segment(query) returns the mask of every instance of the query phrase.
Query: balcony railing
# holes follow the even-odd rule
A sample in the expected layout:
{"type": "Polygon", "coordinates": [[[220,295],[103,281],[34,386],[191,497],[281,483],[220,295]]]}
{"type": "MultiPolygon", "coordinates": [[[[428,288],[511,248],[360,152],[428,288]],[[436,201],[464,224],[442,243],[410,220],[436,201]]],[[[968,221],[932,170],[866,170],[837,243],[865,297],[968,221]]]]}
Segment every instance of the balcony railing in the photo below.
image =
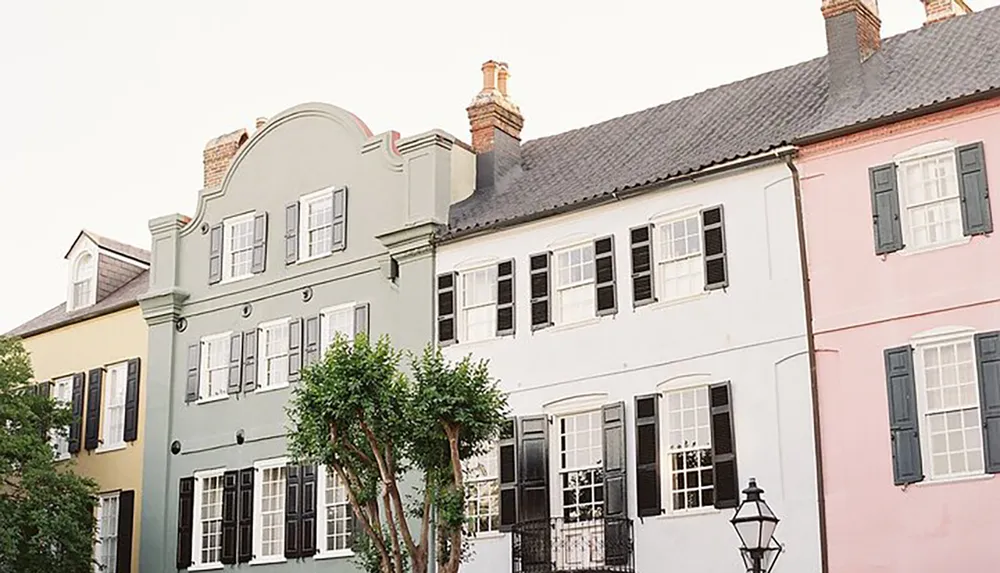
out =
{"type": "Polygon", "coordinates": [[[602,518],[594,520],[568,522],[562,518],[553,518],[545,520],[522,522],[513,527],[512,554],[513,573],[554,573],[577,572],[634,573],[632,521],[624,518],[602,518]]]}

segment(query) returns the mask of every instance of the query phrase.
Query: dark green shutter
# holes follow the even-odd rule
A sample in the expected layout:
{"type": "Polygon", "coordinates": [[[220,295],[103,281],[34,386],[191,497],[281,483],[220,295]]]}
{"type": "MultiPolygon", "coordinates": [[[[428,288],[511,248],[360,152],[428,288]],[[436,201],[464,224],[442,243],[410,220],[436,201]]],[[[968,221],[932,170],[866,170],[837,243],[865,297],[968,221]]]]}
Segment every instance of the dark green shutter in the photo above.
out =
{"type": "Polygon", "coordinates": [[[222,261],[223,263],[223,225],[220,223],[210,228],[209,235],[209,284],[215,284],[221,282],[223,274],[222,261]]]}
{"type": "Polygon", "coordinates": [[[983,142],[971,144],[956,148],[956,156],[962,209],[963,231],[966,236],[991,233],[993,229],[988,187],[988,182],[983,142]]]}
{"type": "Polygon", "coordinates": [[[89,371],[88,378],[84,448],[89,451],[97,448],[99,444],[100,434],[100,424],[102,385],[104,370],[103,368],[96,368],[89,371]]]}
{"type": "Polygon", "coordinates": [[[262,273],[266,270],[267,219],[267,212],[255,214],[253,225],[252,252],[251,272],[255,274],[262,273]]]}
{"type": "Polygon", "coordinates": [[[341,188],[333,190],[332,197],[332,212],[331,243],[333,251],[338,251],[346,249],[346,228],[347,188],[341,188]]]}
{"type": "Polygon", "coordinates": [[[300,507],[301,512],[300,531],[299,537],[301,545],[301,557],[309,557],[315,555],[317,546],[316,533],[317,529],[316,524],[318,515],[317,508],[317,468],[313,464],[301,467],[301,484],[300,489],[302,497],[300,507]]]}
{"type": "Polygon", "coordinates": [[[897,251],[903,248],[903,243],[896,168],[894,163],[870,168],[869,173],[873,220],[875,251],[877,255],[885,254],[897,251]]]}
{"type": "Polygon", "coordinates": [[[903,485],[921,481],[923,477],[919,436],[919,430],[912,348],[909,345],[885,350],[884,355],[888,400],[894,484],[903,485]]]}
{"type": "Polygon", "coordinates": [[[71,453],[77,453],[81,450],[83,426],[84,414],[84,396],[85,374],[81,372],[73,374],[72,389],[72,397],[71,408],[72,418],[69,429],[68,450],[71,453]]]}
{"type": "Polygon", "coordinates": [[[197,342],[188,346],[187,359],[186,387],[185,402],[193,402],[198,400],[200,396],[199,379],[200,375],[201,349],[201,343],[197,342]]]}
{"type": "Polygon", "coordinates": [[[550,570],[552,558],[552,534],[550,522],[548,455],[548,418],[544,415],[519,418],[520,425],[518,435],[518,494],[520,506],[518,511],[521,546],[521,560],[523,571],[541,572],[550,570]]]}
{"type": "Polygon", "coordinates": [[[617,310],[615,271],[614,240],[613,235],[594,240],[595,266],[595,289],[596,315],[600,316],[616,314],[617,310]]]}
{"type": "Polygon", "coordinates": [[[134,519],[135,495],[134,490],[124,490],[119,493],[116,570],[121,573],[130,573],[132,568],[133,523],[134,519]]]}
{"type": "Polygon", "coordinates": [[[500,493],[499,503],[500,507],[500,531],[508,531],[518,522],[517,493],[518,482],[517,477],[517,447],[516,418],[508,418],[502,428],[498,445],[500,493]]]}
{"type": "Polygon", "coordinates": [[[496,319],[496,330],[497,336],[514,335],[515,331],[516,316],[515,311],[515,277],[514,272],[515,266],[514,259],[498,263],[497,272],[497,296],[496,319]]]}
{"type": "Polygon", "coordinates": [[[230,348],[229,355],[228,378],[228,394],[234,394],[239,393],[242,387],[243,346],[243,332],[238,332],[230,336],[229,344],[230,348]]]}
{"type": "Polygon", "coordinates": [[[739,503],[739,485],[735,447],[732,395],[729,381],[710,386],[709,393],[711,420],[714,497],[714,506],[718,509],[736,507],[739,503]]]}
{"type": "Polygon", "coordinates": [[[136,441],[138,436],[139,414],[140,384],[141,362],[139,358],[133,358],[128,361],[127,366],[125,407],[124,426],[124,441],[129,442],[136,441]]]}
{"type": "Polygon", "coordinates": [[[439,345],[444,346],[457,342],[456,313],[456,285],[458,278],[457,273],[447,273],[438,275],[437,280],[437,335],[439,345]]]}
{"type": "Polygon", "coordinates": [[[641,517],[655,516],[662,514],[660,483],[658,413],[659,403],[659,394],[636,396],[635,403],[636,446],[636,471],[637,515],[641,517]]]}
{"type": "Polygon", "coordinates": [[[221,545],[221,564],[236,564],[237,530],[238,494],[238,481],[239,473],[236,469],[223,473],[222,512],[221,532],[222,536],[221,545]]]}
{"type": "Polygon", "coordinates": [[[552,325],[551,310],[551,291],[550,268],[551,254],[547,252],[531,255],[529,259],[530,283],[531,329],[536,330],[545,328],[552,325]]]}
{"type": "Polygon", "coordinates": [[[176,565],[177,569],[186,569],[192,564],[192,542],[194,511],[194,477],[186,477],[180,479],[179,484],[177,534],[177,546],[176,565]]]}
{"type": "Polygon", "coordinates": [[[625,422],[625,406],[624,401],[606,405],[602,409],[602,438],[604,481],[604,506],[605,524],[604,539],[606,564],[612,566],[621,566],[627,564],[630,553],[627,493],[627,452],[625,422]]]}
{"type": "Polygon", "coordinates": [[[653,258],[651,238],[653,231],[652,225],[644,225],[630,229],[630,242],[632,286],[633,296],[633,306],[636,307],[651,303],[656,301],[654,285],[653,258]]]}
{"type": "Polygon", "coordinates": [[[1000,332],[995,331],[975,335],[975,340],[983,432],[983,444],[986,473],[1000,473],[1000,332]]]}
{"type": "Polygon", "coordinates": [[[247,563],[253,558],[253,516],[254,494],[254,480],[255,470],[252,466],[239,470],[238,497],[237,538],[237,563],[247,563]]]}
{"type": "Polygon", "coordinates": [[[300,524],[301,519],[301,466],[289,465],[286,469],[285,524],[285,546],[284,553],[286,558],[297,558],[301,556],[300,524]]]}
{"type": "Polygon", "coordinates": [[[702,234],[703,239],[702,243],[705,275],[705,290],[723,289],[729,286],[728,274],[727,249],[725,237],[725,226],[723,205],[719,205],[701,210],[702,234]]]}
{"type": "Polygon", "coordinates": [[[289,321],[288,342],[288,382],[297,382],[300,378],[300,371],[302,364],[302,320],[297,318],[289,321]]]}
{"type": "Polygon", "coordinates": [[[245,331],[244,335],[243,344],[243,369],[242,392],[250,392],[256,389],[256,380],[257,372],[256,355],[258,343],[258,330],[256,328],[245,331]]]}

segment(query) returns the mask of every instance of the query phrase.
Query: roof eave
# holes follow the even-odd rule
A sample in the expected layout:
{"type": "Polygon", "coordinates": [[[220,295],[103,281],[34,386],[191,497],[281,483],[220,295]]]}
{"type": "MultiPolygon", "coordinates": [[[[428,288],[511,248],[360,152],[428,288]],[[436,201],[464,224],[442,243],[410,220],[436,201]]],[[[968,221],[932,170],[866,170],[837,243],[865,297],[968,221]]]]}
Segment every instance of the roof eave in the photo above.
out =
{"type": "Polygon", "coordinates": [[[9,333],[4,335],[24,339],[54,330],[110,314],[139,305],[138,300],[127,300],[91,313],[82,313],[81,315],[65,319],[56,323],[19,333],[15,334],[11,334],[16,328],[9,333]]]}

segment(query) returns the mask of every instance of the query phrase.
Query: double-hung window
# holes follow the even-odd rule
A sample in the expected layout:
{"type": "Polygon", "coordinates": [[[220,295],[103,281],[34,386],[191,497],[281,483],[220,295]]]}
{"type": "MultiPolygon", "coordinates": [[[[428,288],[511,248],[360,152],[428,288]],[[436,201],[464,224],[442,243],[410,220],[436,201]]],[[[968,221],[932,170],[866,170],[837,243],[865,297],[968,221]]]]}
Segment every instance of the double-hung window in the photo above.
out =
{"type": "Polygon", "coordinates": [[[117,546],[119,510],[119,492],[100,494],[98,501],[96,521],[97,528],[94,549],[94,571],[101,573],[117,573],[117,546]]]}
{"type": "Polygon", "coordinates": [[[595,316],[595,287],[594,248],[593,243],[586,243],[554,252],[555,269],[554,292],[554,323],[561,324],[579,322],[595,316]]]}
{"type": "Polygon", "coordinates": [[[353,511],[350,505],[346,487],[334,471],[324,467],[319,470],[320,516],[317,527],[318,549],[319,557],[351,555],[351,544],[353,533],[353,511]]]}
{"type": "Polygon", "coordinates": [[[282,319],[260,325],[258,335],[258,390],[282,387],[288,385],[288,347],[289,319],[282,319]]]}
{"type": "Polygon", "coordinates": [[[980,474],[984,472],[983,432],[981,423],[979,386],[973,338],[969,335],[938,342],[917,345],[914,354],[922,434],[927,439],[922,439],[924,465],[931,479],[945,479],[980,474]]]}
{"type": "Polygon", "coordinates": [[[700,212],[695,211],[656,223],[654,246],[657,298],[662,301],[676,300],[704,292],[704,263],[702,255],[700,212]]]}
{"type": "Polygon", "coordinates": [[[257,475],[255,482],[254,547],[255,562],[279,561],[284,560],[285,534],[285,504],[287,459],[282,458],[258,462],[254,464],[257,475]]]}
{"type": "Polygon", "coordinates": [[[95,303],[95,293],[94,283],[95,273],[95,258],[90,252],[84,252],[75,260],[72,271],[71,298],[72,310],[78,309],[95,303]]]}
{"type": "Polygon", "coordinates": [[[669,503],[670,513],[681,513],[701,508],[712,508],[714,504],[714,493],[709,394],[708,385],[666,392],[666,462],[668,475],[669,503]]]}
{"type": "Polygon", "coordinates": [[[340,334],[348,340],[353,340],[355,328],[355,303],[352,302],[321,310],[321,339],[322,349],[325,350],[331,346],[336,336],[340,334]]]}
{"type": "Polygon", "coordinates": [[[193,549],[192,554],[193,566],[203,567],[217,565],[221,568],[223,501],[223,469],[195,472],[193,549]]]}
{"type": "MultiPolygon", "coordinates": [[[[72,404],[72,393],[73,381],[72,376],[53,380],[52,393],[52,397],[58,403],[68,408],[72,404]]],[[[59,430],[53,430],[51,434],[51,443],[57,460],[69,459],[69,451],[68,436],[64,434],[68,431],[64,428],[59,430]]]]}
{"type": "Polygon", "coordinates": [[[329,254],[333,248],[334,216],[333,189],[325,189],[302,198],[300,203],[301,251],[303,259],[310,259],[329,254]]]}
{"type": "Polygon", "coordinates": [[[461,285],[461,314],[459,340],[471,342],[492,338],[496,336],[497,270],[497,265],[465,272],[460,275],[461,285]]]}
{"type": "Polygon", "coordinates": [[[499,531],[500,510],[499,505],[499,490],[498,451],[495,443],[489,450],[482,454],[468,459],[463,463],[464,479],[466,490],[466,532],[471,535],[499,531]]]}
{"type": "Polygon", "coordinates": [[[199,398],[203,400],[226,396],[228,379],[228,372],[230,352],[230,333],[223,333],[203,338],[201,342],[201,356],[200,389],[199,398]]]}
{"type": "Polygon", "coordinates": [[[604,514],[604,498],[603,451],[601,410],[597,410],[559,417],[559,487],[561,492],[563,521],[567,523],[593,520],[602,518],[604,514]]]}
{"type": "Polygon", "coordinates": [[[224,240],[223,261],[224,280],[236,280],[252,276],[254,213],[252,212],[223,220],[223,236],[224,240]]]}
{"type": "Polygon", "coordinates": [[[102,439],[101,450],[114,449],[124,445],[125,408],[127,363],[119,363],[108,367],[106,373],[106,382],[104,394],[104,406],[103,419],[101,423],[102,439]]]}
{"type": "Polygon", "coordinates": [[[954,149],[942,152],[899,161],[898,176],[904,211],[906,245],[919,249],[961,240],[963,236],[959,187],[954,149]]]}

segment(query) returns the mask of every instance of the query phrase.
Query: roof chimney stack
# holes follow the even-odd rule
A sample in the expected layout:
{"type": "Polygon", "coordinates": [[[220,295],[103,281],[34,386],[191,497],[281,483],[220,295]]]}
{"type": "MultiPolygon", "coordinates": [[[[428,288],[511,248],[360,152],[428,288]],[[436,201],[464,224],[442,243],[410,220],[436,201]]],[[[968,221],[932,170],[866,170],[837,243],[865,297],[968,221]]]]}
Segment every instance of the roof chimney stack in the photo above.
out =
{"type": "Polygon", "coordinates": [[[829,79],[832,93],[854,92],[864,86],[863,64],[880,49],[881,29],[877,0],[822,0],[822,12],[825,19],[828,50],[829,79]]]}
{"type": "Polygon", "coordinates": [[[925,26],[939,21],[946,20],[956,16],[966,15],[972,13],[973,11],[964,0],[922,0],[926,13],[926,17],[925,26]]]}
{"type": "Polygon", "coordinates": [[[206,145],[203,152],[204,178],[204,188],[213,188],[221,185],[228,170],[231,161],[235,156],[241,146],[248,138],[247,130],[243,128],[210,140],[206,145]]]}
{"type": "Polygon", "coordinates": [[[472,147],[477,156],[477,189],[493,187],[500,178],[512,169],[520,166],[520,134],[524,121],[518,106],[511,101],[507,91],[510,74],[506,63],[489,60],[482,65],[483,78],[481,91],[476,95],[467,109],[472,137],[472,147]]]}

